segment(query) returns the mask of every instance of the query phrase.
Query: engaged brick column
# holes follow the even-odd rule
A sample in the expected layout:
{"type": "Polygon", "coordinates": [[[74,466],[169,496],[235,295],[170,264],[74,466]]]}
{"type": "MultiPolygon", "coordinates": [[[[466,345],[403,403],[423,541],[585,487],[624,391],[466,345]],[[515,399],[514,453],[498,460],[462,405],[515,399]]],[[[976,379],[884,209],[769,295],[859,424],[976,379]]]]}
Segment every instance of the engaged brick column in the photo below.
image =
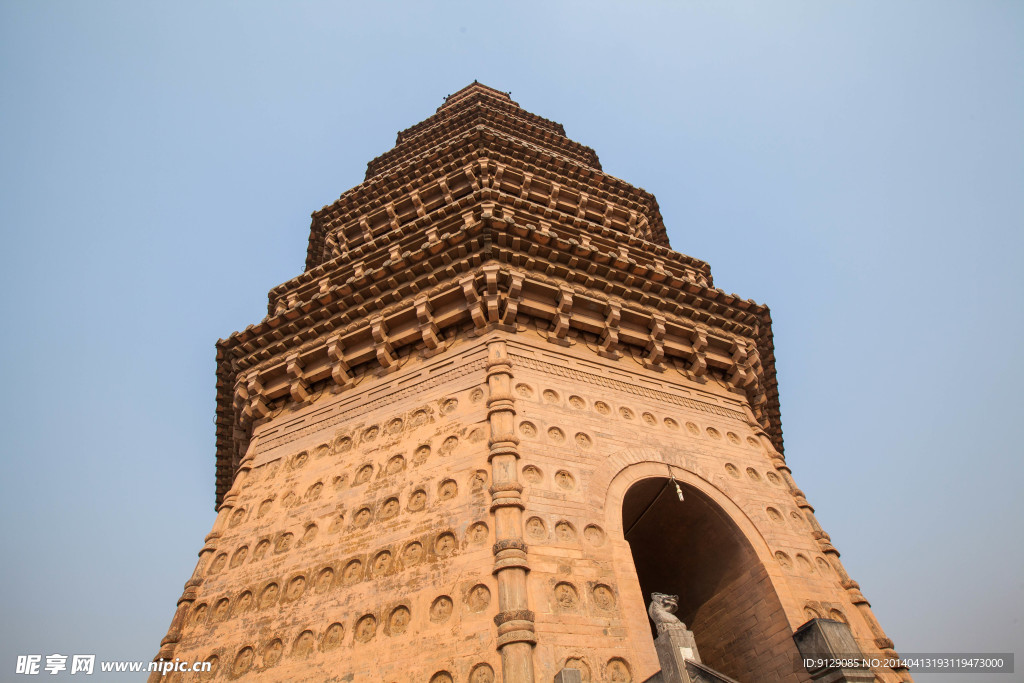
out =
{"type": "MultiPolygon", "coordinates": [[[[827,558],[839,577],[841,586],[846,590],[851,601],[856,607],[871,631],[875,645],[887,658],[898,659],[892,640],[887,636],[871,610],[869,603],[860,590],[859,584],[849,576],[840,560],[840,553],[831,543],[830,537],[824,530],[816,518],[813,507],[809,504],[803,492],[796,484],[791,472],[782,455],[775,450],[766,434],[760,431],[759,436],[769,453],[774,467],[784,480],[798,506],[802,511],[822,552],[827,558]]],[[[907,678],[907,669],[901,667],[892,669],[903,678],[907,678]]]]}
{"type": "MultiPolygon", "coordinates": [[[[235,496],[230,492],[219,508],[214,528],[206,537],[204,547],[198,552],[198,560],[192,575],[185,585],[182,594],[178,600],[176,609],[167,633],[161,641],[161,647],[153,661],[168,661],[174,659],[174,655],[184,624],[188,617],[192,606],[198,597],[206,570],[216,551],[211,543],[221,536],[219,531],[226,519],[229,512],[234,504],[235,496]]],[[[148,683],[158,683],[165,678],[159,671],[149,674],[148,683]]]]}
{"type": "MultiPolygon", "coordinates": [[[[221,535],[221,531],[228,522],[228,518],[237,501],[237,493],[235,489],[240,481],[249,475],[250,465],[254,456],[250,451],[241,464],[233,486],[227,493],[218,508],[218,513],[211,532],[206,536],[204,546],[198,553],[198,560],[191,577],[185,584],[182,595],[178,599],[176,610],[167,633],[161,641],[161,647],[153,661],[168,661],[173,659],[175,650],[180,639],[182,630],[194,603],[199,596],[204,576],[216,552],[215,542],[221,535]]],[[[153,672],[148,679],[148,683],[157,683],[165,678],[160,672],[153,672]]]]}
{"type": "Polygon", "coordinates": [[[488,344],[487,378],[489,392],[487,405],[490,430],[489,449],[492,484],[491,489],[496,541],[493,547],[495,560],[493,571],[497,581],[499,611],[494,620],[497,627],[497,645],[502,657],[503,679],[504,683],[534,683],[533,648],[536,641],[534,627],[534,613],[529,610],[526,585],[528,568],[522,521],[523,504],[521,494],[523,487],[518,481],[518,439],[514,433],[515,406],[511,389],[512,373],[505,341],[493,341],[488,344]]]}

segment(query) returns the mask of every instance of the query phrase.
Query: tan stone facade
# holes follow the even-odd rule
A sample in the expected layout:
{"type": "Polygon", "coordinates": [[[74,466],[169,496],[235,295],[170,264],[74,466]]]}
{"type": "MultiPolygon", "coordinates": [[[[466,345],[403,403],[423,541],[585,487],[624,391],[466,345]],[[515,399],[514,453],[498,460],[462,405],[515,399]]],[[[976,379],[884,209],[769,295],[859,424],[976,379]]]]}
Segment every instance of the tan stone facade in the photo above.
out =
{"type": "MultiPolygon", "coordinates": [[[[214,661],[214,671],[196,680],[421,681],[425,683],[551,681],[562,667],[580,669],[585,681],[645,681],[659,671],[646,605],[652,590],[680,594],[680,616],[694,632],[704,662],[739,681],[809,680],[791,635],[810,618],[846,621],[864,654],[892,653],[892,647],[793,479],[783,457],[768,308],[714,288],[708,264],[670,250],[654,197],[602,173],[594,152],[567,139],[559,125],[527,113],[504,94],[476,83],[455,94],[429,119],[399,134],[397,147],[370,163],[366,181],[314,215],[305,273],[271,291],[267,319],[218,343],[217,516],[157,658],[214,661]]],[[[878,680],[908,680],[907,672],[878,668],[878,680]]]]}

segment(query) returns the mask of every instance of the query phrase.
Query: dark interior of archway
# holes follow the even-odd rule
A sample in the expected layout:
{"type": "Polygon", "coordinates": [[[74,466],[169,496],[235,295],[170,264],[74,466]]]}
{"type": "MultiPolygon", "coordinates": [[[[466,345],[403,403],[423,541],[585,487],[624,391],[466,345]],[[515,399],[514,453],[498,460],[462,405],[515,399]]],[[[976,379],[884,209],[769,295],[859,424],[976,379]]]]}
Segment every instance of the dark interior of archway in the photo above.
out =
{"type": "Polygon", "coordinates": [[[631,547],[638,576],[645,600],[649,601],[652,592],[679,595],[678,618],[688,624],[692,624],[698,608],[717,592],[719,588],[735,579],[748,563],[750,551],[731,522],[704,495],[689,487],[684,488],[684,501],[680,502],[673,484],[666,478],[641,480],[628,491],[623,503],[623,529],[631,547]]]}
{"type": "MultiPolygon", "coordinates": [[[[640,480],[629,489],[623,501],[623,532],[630,545],[641,589],[648,604],[652,592],[679,595],[679,609],[675,615],[693,631],[700,655],[705,664],[741,680],[749,680],[752,663],[758,659],[756,648],[765,646],[761,638],[772,624],[785,617],[764,568],[740,531],[721,508],[698,490],[681,484],[685,499],[680,503],[674,484],[665,477],[640,480]]],[[[652,624],[652,637],[657,635],[652,624]]]]}

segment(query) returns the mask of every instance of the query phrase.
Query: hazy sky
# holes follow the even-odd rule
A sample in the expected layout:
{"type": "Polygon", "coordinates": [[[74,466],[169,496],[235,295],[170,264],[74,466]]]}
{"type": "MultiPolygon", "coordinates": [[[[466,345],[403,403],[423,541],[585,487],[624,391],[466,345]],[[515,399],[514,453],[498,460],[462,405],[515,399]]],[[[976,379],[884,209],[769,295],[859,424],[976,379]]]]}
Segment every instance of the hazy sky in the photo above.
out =
{"type": "Polygon", "coordinates": [[[562,123],[570,137],[597,150],[606,171],[657,195],[674,249],[710,261],[717,285],[772,306],[787,462],[900,652],[1007,651],[1024,644],[1022,365],[1024,233],[1024,5],[1019,2],[727,2],[85,3],[1,0],[0,10],[0,219],[3,235],[0,431],[3,543],[0,679],[13,678],[15,654],[96,653],[99,659],[151,659],[214,518],[214,341],[265,316],[267,290],[303,270],[310,213],[362,180],[366,162],[393,146],[396,132],[428,117],[447,95],[476,79],[506,91],[527,110],[562,123]]]}

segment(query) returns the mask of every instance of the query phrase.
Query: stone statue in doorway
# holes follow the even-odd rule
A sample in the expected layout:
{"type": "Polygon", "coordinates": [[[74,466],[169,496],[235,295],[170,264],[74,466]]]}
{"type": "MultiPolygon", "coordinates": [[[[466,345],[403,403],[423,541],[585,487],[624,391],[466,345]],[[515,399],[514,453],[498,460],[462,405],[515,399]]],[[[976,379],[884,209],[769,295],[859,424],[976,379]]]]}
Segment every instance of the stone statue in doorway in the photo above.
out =
{"type": "Polygon", "coordinates": [[[689,683],[695,679],[687,670],[688,662],[700,664],[700,658],[693,633],[687,629],[685,624],[674,615],[679,606],[679,596],[653,592],[648,610],[648,614],[656,626],[658,635],[654,642],[655,647],[662,670],[662,680],[668,683],[689,683]]]}
{"type": "Polygon", "coordinates": [[[652,600],[648,609],[648,613],[651,619],[655,624],[659,635],[667,630],[686,629],[685,624],[678,619],[674,614],[678,608],[678,596],[659,593],[656,592],[651,594],[652,600]]]}

